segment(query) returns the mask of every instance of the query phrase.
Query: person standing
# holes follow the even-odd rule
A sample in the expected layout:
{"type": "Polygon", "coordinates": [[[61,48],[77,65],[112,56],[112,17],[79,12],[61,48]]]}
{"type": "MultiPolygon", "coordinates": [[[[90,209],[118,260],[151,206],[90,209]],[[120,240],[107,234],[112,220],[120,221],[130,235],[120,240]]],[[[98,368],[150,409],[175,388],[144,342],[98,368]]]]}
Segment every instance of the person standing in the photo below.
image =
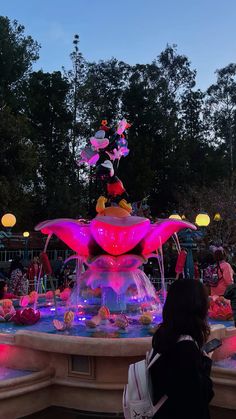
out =
{"type": "Polygon", "coordinates": [[[9,283],[9,292],[17,296],[24,295],[27,293],[27,282],[26,278],[24,274],[24,270],[23,266],[21,262],[20,256],[17,255],[13,261],[11,263],[9,274],[10,278],[9,283]]]}
{"type": "Polygon", "coordinates": [[[207,294],[204,287],[200,281],[192,281],[184,279],[179,279],[172,284],[169,290],[165,304],[163,308],[163,320],[154,335],[152,344],[153,348],[153,357],[158,353],[161,355],[150,368],[153,392],[153,402],[154,406],[163,396],[167,396],[167,398],[153,418],[164,419],[209,419],[209,404],[214,395],[212,387],[212,382],[210,378],[211,364],[211,359],[203,352],[203,346],[206,342],[210,332],[210,329],[207,322],[208,304],[207,294]]]}
{"type": "Polygon", "coordinates": [[[231,266],[225,259],[225,254],[223,250],[224,249],[216,249],[214,253],[214,257],[216,265],[216,270],[218,278],[217,281],[217,285],[213,287],[212,285],[211,288],[211,295],[223,296],[226,290],[229,285],[233,284],[233,278],[234,272],[231,266]]]}
{"type": "Polygon", "coordinates": [[[39,257],[35,256],[29,266],[27,272],[27,276],[29,283],[29,292],[35,290],[35,285],[37,281],[38,276],[40,271],[40,268],[39,257]]]}

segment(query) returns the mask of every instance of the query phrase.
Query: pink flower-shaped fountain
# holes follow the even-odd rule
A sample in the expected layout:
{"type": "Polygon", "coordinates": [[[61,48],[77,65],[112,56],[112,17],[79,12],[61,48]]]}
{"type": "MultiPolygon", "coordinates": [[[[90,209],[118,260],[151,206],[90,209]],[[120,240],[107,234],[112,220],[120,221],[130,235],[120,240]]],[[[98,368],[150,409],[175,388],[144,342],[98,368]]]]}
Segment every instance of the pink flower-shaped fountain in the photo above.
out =
{"type": "MultiPolygon", "coordinates": [[[[140,304],[149,298],[151,309],[153,302],[157,302],[154,288],[145,274],[139,267],[175,233],[185,228],[196,229],[194,225],[184,221],[168,219],[160,220],[152,225],[149,219],[135,216],[119,217],[103,216],[99,215],[89,222],[83,220],[61,219],[45,221],[36,226],[36,230],[40,230],[45,234],[54,234],[63,241],[82,258],[88,269],[80,277],[77,285],[84,294],[88,288],[93,289],[100,288],[102,292],[102,301],[110,310],[117,311],[127,310],[128,299],[127,295],[132,294],[132,304],[135,300],[140,304]],[[132,289],[132,293],[126,291],[132,289]]],[[[72,292],[72,298],[76,292],[75,304],[79,293],[78,289],[72,292]]]]}
{"type": "Polygon", "coordinates": [[[98,216],[90,222],[84,222],[84,220],[62,219],[51,220],[45,221],[37,225],[35,229],[40,230],[45,234],[49,234],[53,233],[68,245],[73,250],[81,256],[93,256],[105,253],[115,256],[131,253],[147,255],[161,247],[174,233],[186,228],[197,229],[194,225],[188,222],[180,220],[166,219],[160,220],[153,224],[151,224],[149,219],[135,216],[118,218],[120,217],[98,216]]]}

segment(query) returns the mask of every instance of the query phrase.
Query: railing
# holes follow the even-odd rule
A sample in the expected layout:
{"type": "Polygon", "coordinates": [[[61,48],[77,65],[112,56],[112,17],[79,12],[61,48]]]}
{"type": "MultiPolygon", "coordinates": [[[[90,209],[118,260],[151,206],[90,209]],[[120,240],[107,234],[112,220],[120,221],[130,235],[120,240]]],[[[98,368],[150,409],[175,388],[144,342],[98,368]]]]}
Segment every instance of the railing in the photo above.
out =
{"type": "MultiPolygon", "coordinates": [[[[22,259],[27,260],[32,260],[34,256],[39,256],[42,251],[43,250],[34,249],[24,250],[20,249],[22,250],[0,250],[0,263],[3,262],[9,262],[19,255],[22,259]]],[[[56,261],[58,257],[62,257],[64,261],[67,257],[69,257],[74,252],[69,249],[65,250],[50,250],[50,248],[47,252],[49,260],[52,261],[56,261]]]]}
{"type": "MultiPolygon", "coordinates": [[[[160,290],[162,287],[162,282],[161,278],[154,277],[150,277],[151,282],[155,288],[156,290],[160,290]]],[[[175,278],[165,278],[165,287],[167,291],[168,289],[173,282],[174,282],[175,278]]]]}

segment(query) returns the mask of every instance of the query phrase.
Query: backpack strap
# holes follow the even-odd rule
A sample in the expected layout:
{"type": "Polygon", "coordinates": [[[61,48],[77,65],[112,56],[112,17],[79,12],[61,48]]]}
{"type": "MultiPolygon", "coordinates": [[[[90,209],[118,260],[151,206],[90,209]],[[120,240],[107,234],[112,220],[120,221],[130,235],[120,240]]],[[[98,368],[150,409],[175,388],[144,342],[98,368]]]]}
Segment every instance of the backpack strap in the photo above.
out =
{"type": "Polygon", "coordinates": [[[178,340],[177,342],[186,341],[186,340],[189,341],[193,341],[195,340],[191,337],[193,336],[187,335],[181,335],[178,340]]]}
{"type": "Polygon", "coordinates": [[[152,357],[154,350],[153,352],[153,348],[150,352],[149,356],[148,354],[147,363],[147,369],[149,369],[156,361],[161,355],[162,354],[157,353],[153,358],[152,360],[151,357],[152,357]]]}
{"type": "Polygon", "coordinates": [[[154,407],[153,405],[154,414],[156,414],[156,413],[162,406],[168,398],[167,394],[166,396],[165,394],[157,403],[154,407]]]}

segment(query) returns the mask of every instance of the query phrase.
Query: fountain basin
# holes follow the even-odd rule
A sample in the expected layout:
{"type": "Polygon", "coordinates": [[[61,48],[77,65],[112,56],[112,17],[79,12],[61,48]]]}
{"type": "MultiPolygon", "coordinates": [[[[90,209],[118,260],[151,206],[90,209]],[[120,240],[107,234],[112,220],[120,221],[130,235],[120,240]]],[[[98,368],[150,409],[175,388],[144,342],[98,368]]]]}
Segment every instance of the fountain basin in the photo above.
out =
{"type": "Polygon", "coordinates": [[[228,408],[232,409],[236,409],[236,400],[235,396],[236,388],[236,328],[231,328],[225,335],[229,335],[223,339],[223,345],[218,349],[214,352],[213,359],[213,369],[212,376],[214,383],[215,396],[214,399],[214,405],[228,408]]]}
{"type": "MultiPolygon", "coordinates": [[[[2,381],[1,385],[4,390],[4,397],[0,398],[0,409],[3,404],[6,418],[8,405],[12,417],[21,417],[52,405],[94,412],[107,412],[118,413],[122,412],[122,394],[124,385],[127,381],[128,365],[144,358],[146,351],[150,350],[152,337],[120,339],[116,338],[108,339],[96,337],[92,338],[46,333],[23,329],[13,334],[0,334],[0,354],[1,364],[9,368],[35,371],[36,367],[39,372],[30,374],[25,377],[13,379],[9,385],[9,380],[2,381]],[[35,374],[42,374],[41,384],[34,385],[35,374]],[[26,390],[30,385],[31,395],[26,403],[26,390]],[[19,416],[12,415],[12,405],[10,399],[14,400],[15,411],[19,416]],[[20,391],[23,396],[18,396],[20,391]]],[[[213,366],[212,377],[214,382],[215,394],[212,404],[218,406],[236,409],[235,400],[236,372],[219,366],[213,366]]],[[[229,331],[222,325],[213,325],[211,337],[223,338],[224,342],[223,348],[228,348],[231,341],[236,342],[236,329],[231,327],[229,331]]],[[[221,348],[215,353],[215,363],[223,356],[228,356],[229,352],[223,352],[221,348]]]]}

